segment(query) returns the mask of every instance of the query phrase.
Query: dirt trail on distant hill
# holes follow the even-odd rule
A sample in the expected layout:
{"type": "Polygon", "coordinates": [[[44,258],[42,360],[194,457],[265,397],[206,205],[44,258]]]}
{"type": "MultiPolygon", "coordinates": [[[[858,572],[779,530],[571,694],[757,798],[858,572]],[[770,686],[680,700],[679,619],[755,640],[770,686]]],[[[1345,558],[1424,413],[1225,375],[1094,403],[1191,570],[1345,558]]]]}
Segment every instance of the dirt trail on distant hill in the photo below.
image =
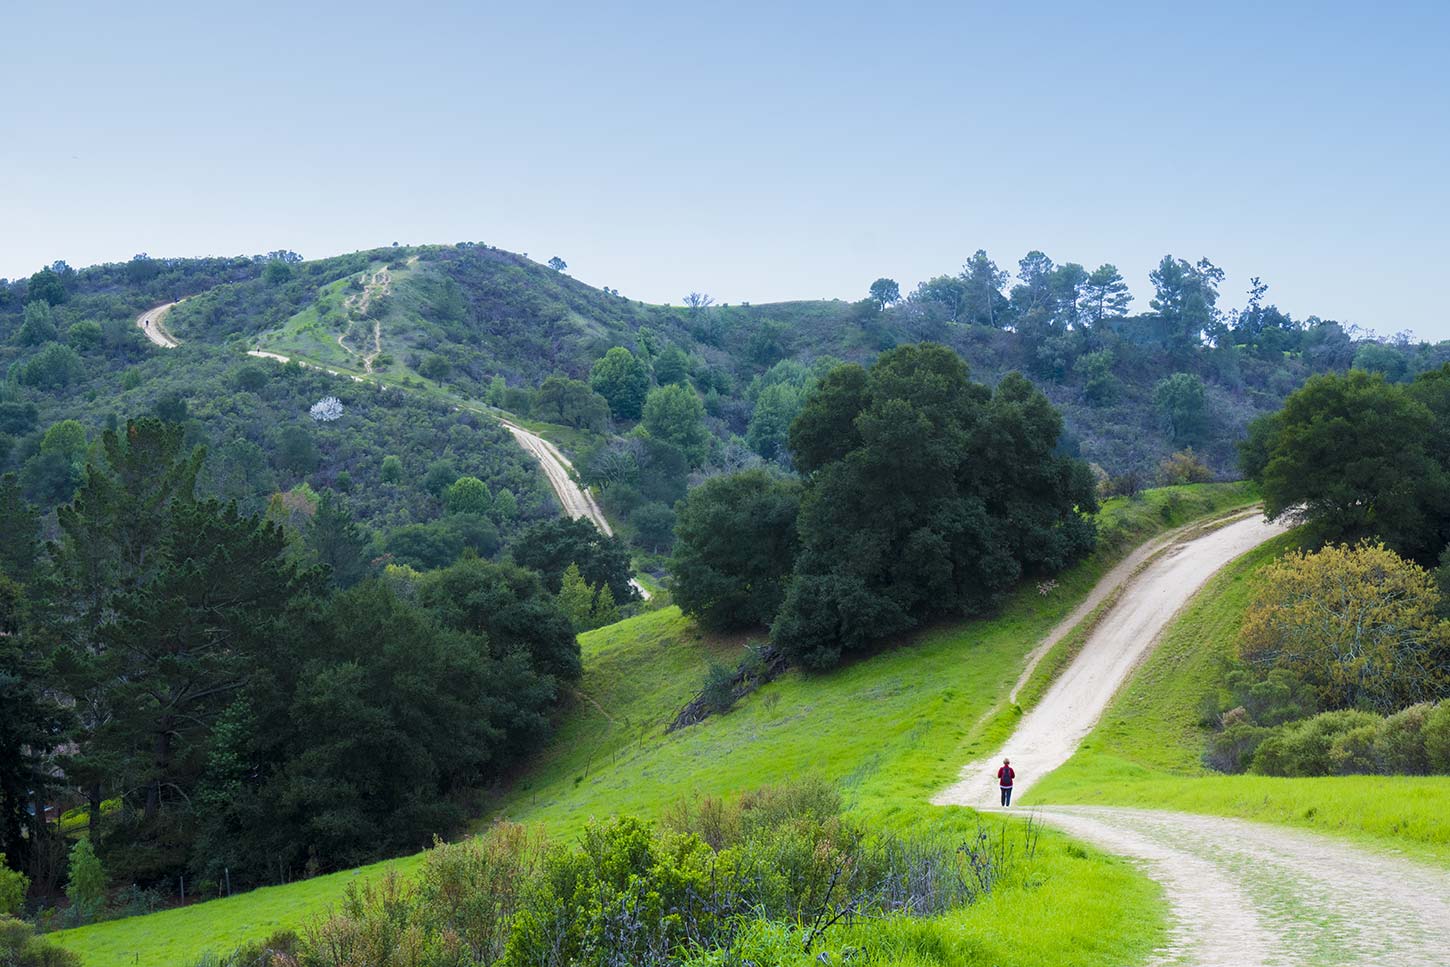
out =
{"type": "MultiPolygon", "coordinates": [[[[563,510],[569,517],[589,519],[604,535],[614,535],[611,526],[591,494],[573,480],[571,463],[551,442],[481,407],[468,407],[472,411],[497,419],[522,447],[536,458],[563,510]]],[[[179,344],[157,328],[156,320],[176,303],[172,303],[149,310],[138,317],[137,324],[155,344],[172,349],[179,344]]],[[[292,360],[287,355],[255,349],[246,353],[251,357],[271,360],[285,364],[292,360]]],[[[299,361],[300,365],[316,368],[335,376],[345,376],[356,382],[372,381],[366,376],[349,374],[299,361]]],[[[371,362],[380,350],[380,333],[375,322],[374,335],[376,352],[365,358],[367,372],[371,375],[371,362]]],[[[632,579],[630,583],[645,601],[651,597],[650,591],[640,582],[632,579]]]]}
{"type": "Polygon", "coordinates": [[[141,314],[136,321],[136,325],[151,342],[160,348],[175,348],[180,344],[173,337],[162,328],[161,323],[162,318],[183,299],[168,303],[153,308],[141,314]]]}
{"type": "MultiPolygon", "coordinates": [[[[1442,967],[1450,963],[1450,872],[1302,831],[1233,819],[1141,809],[1044,805],[1027,807],[1042,820],[1101,848],[1133,859],[1164,888],[1173,921],[1170,942],[1150,958],[1150,964],[1192,967],[1307,967],[1375,965],[1394,967],[1442,967]]],[[[997,810],[996,768],[1005,755],[1018,771],[1013,800],[1070,756],[1106,710],[1114,695],[1182,607],[1222,566],[1286,529],[1254,514],[1213,529],[1188,528],[1139,550],[1100,582],[1087,601],[1047,639],[1050,644],[1117,590],[1122,593],[1096,623],[1080,652],[995,755],[966,766],[959,782],[934,798],[935,803],[997,810]]]]}

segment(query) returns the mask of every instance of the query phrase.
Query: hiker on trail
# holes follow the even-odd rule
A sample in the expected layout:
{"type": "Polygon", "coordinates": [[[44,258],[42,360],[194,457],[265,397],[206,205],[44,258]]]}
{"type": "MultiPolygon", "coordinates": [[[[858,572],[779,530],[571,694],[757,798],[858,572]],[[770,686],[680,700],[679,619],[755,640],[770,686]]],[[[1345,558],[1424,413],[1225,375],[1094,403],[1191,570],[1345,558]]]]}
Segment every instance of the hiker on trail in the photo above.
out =
{"type": "Polygon", "coordinates": [[[1004,759],[1002,767],[997,772],[997,776],[1001,794],[1001,806],[1006,807],[1010,806],[1013,783],[1015,772],[1010,765],[1010,759],[1004,759]]]}

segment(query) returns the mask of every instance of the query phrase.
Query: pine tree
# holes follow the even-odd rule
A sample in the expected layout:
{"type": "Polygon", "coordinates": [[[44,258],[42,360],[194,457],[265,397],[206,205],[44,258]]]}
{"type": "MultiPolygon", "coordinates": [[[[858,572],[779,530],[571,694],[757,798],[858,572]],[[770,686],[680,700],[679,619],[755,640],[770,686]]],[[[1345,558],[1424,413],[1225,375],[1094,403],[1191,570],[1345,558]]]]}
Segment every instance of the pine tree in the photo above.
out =
{"type": "Polygon", "coordinates": [[[577,563],[571,563],[566,569],[562,578],[558,601],[569,618],[576,632],[586,630],[592,627],[591,623],[593,607],[594,591],[584,580],[577,563]]]}
{"type": "Polygon", "coordinates": [[[81,838],[72,849],[69,858],[66,894],[82,921],[94,920],[103,912],[106,896],[106,873],[88,838],[81,838]]]}
{"type": "Polygon", "coordinates": [[[620,620],[620,613],[611,590],[607,584],[599,587],[591,614],[591,626],[596,628],[615,623],[620,620]]]}

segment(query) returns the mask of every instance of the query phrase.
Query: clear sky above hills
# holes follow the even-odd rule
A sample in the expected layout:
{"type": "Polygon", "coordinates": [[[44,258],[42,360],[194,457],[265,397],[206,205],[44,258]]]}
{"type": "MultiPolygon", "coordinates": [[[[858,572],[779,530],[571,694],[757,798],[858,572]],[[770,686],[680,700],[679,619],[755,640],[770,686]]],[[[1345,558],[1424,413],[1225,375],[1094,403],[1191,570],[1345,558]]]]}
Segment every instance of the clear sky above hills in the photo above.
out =
{"type": "Polygon", "coordinates": [[[672,303],[696,289],[727,302],[858,296],[881,274],[903,283],[954,270],[979,246],[1008,268],[1031,247],[1062,261],[1118,264],[1146,309],[1148,271],[1163,254],[1211,258],[1228,272],[1224,303],[1240,305],[1251,274],[1270,282],[1270,298],[1298,317],[1316,313],[1379,330],[1450,339],[1450,314],[1437,294],[1450,251],[1450,3],[1003,4],[681,3],[584,4],[396,3],[16,4],[5,10],[0,86],[7,94],[0,148],[0,277],[26,274],[60,257],[77,266],[135,255],[241,254],[290,247],[312,258],[386,243],[473,240],[569,262],[574,276],[636,298],[672,303]]]}

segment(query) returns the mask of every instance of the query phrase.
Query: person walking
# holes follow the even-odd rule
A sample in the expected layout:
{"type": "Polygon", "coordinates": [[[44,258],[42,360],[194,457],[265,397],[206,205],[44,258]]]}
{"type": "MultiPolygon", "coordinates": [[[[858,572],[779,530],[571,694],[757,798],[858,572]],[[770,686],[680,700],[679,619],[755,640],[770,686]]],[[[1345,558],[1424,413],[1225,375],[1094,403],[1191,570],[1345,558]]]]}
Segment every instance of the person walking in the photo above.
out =
{"type": "Polygon", "coordinates": [[[1015,773],[1010,764],[1010,759],[1004,759],[1002,767],[997,771],[997,775],[1001,796],[1001,805],[1009,808],[1011,799],[1015,773]]]}

